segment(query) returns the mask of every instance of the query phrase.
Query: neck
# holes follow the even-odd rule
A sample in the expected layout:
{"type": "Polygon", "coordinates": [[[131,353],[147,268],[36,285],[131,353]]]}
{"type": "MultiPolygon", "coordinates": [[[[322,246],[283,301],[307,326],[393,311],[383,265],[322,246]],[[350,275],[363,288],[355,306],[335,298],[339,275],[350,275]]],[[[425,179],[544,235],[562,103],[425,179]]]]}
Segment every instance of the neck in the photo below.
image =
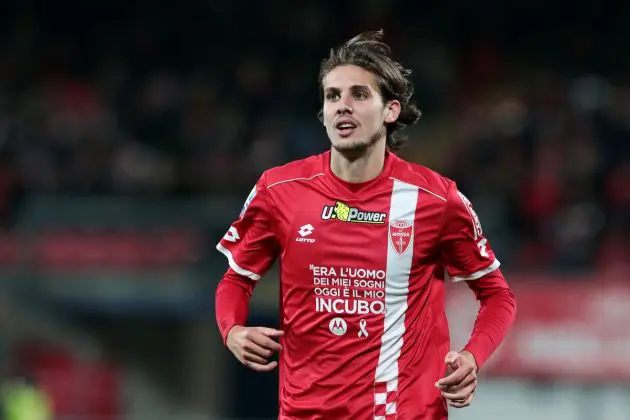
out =
{"type": "Polygon", "coordinates": [[[332,172],[339,178],[344,181],[351,183],[360,183],[369,181],[377,177],[383,171],[385,156],[385,140],[373,143],[359,152],[353,151],[342,151],[332,148],[331,152],[330,167],[332,172]]]}

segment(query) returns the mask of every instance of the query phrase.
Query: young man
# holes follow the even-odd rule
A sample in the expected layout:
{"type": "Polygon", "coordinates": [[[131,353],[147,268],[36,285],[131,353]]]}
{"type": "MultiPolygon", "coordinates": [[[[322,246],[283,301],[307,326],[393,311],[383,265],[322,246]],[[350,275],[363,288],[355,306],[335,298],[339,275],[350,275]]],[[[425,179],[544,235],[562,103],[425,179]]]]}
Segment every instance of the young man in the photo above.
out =
{"type": "Polygon", "coordinates": [[[470,202],[458,191],[455,183],[424,167],[404,161],[392,153],[405,142],[399,130],[417,121],[420,113],[411,102],[410,72],[392,59],[380,31],[360,34],[332,52],[319,71],[324,104],[320,116],[332,145],[331,151],[266,171],[252,190],[240,214],[216,248],[227,257],[230,267],[216,289],[216,317],[225,343],[239,361],[257,371],[272,371],[278,364],[268,358],[280,351],[280,419],[447,419],[447,400],[454,408],[470,405],[475,389],[477,372],[503,339],[515,316],[515,301],[470,202]],[[482,305],[471,338],[462,351],[449,351],[449,332],[445,315],[444,292],[446,280],[467,283],[482,305]],[[249,299],[255,286],[276,258],[280,258],[280,329],[246,326],[249,299]]]}

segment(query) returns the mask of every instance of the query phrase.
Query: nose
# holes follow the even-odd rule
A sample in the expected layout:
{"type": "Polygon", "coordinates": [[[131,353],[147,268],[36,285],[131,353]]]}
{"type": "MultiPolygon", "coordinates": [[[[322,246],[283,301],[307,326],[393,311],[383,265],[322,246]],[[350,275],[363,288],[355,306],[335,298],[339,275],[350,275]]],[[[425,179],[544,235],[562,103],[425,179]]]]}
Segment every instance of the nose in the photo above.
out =
{"type": "Polygon", "coordinates": [[[353,110],[352,107],[352,95],[348,94],[348,92],[342,92],[339,99],[337,103],[338,107],[336,113],[337,115],[352,114],[353,110]]]}
{"type": "Polygon", "coordinates": [[[341,101],[338,108],[336,112],[337,115],[342,115],[346,113],[352,114],[352,109],[350,105],[346,102],[345,101],[341,101]]]}

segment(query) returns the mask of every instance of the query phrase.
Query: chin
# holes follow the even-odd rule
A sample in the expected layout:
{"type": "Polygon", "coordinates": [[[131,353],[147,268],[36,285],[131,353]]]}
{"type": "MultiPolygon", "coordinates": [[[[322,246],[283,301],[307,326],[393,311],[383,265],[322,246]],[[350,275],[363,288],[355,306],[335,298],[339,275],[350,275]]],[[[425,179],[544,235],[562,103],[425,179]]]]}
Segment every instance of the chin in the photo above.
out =
{"type": "Polygon", "coordinates": [[[357,139],[347,138],[340,138],[332,142],[332,147],[339,151],[349,151],[360,150],[364,149],[369,146],[370,142],[357,139]]]}

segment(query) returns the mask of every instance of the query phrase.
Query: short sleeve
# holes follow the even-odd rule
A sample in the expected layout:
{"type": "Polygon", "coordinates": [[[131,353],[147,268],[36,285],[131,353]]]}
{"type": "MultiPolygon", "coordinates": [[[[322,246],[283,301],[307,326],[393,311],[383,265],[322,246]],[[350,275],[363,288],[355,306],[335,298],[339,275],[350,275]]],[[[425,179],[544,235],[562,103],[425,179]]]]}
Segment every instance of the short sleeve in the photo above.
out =
{"type": "Polygon", "coordinates": [[[217,250],[227,257],[230,268],[236,272],[253,280],[259,280],[266,272],[276,259],[279,248],[275,233],[275,223],[273,219],[273,212],[270,207],[267,186],[262,176],[251,191],[245,202],[238,219],[232,223],[228,230],[217,245],[217,250]]]}
{"type": "Polygon", "coordinates": [[[448,192],[440,239],[440,257],[445,269],[446,278],[450,278],[454,282],[466,280],[475,280],[497,269],[500,265],[487,239],[484,235],[481,223],[470,201],[457,188],[453,183],[448,192]]]}

